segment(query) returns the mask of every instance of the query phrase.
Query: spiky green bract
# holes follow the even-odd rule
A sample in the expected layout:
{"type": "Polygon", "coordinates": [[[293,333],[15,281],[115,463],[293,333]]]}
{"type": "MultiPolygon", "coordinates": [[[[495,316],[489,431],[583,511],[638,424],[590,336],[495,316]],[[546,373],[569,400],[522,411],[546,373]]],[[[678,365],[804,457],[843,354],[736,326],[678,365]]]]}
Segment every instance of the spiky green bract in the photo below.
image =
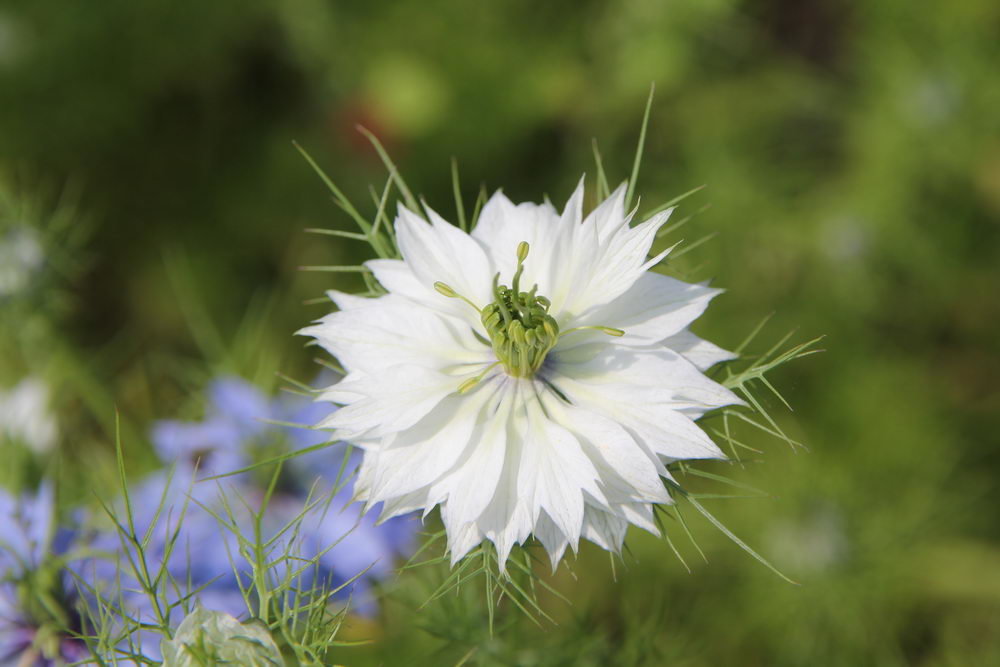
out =
{"type": "Polygon", "coordinates": [[[498,559],[496,551],[491,543],[485,542],[474,549],[453,568],[448,568],[447,537],[444,529],[426,533],[424,544],[400,570],[401,574],[431,566],[430,575],[425,584],[427,596],[417,608],[431,611],[435,605],[446,605],[448,600],[471,590],[485,597],[485,621],[490,633],[494,631],[497,613],[505,606],[510,606],[522,612],[535,623],[553,622],[539,598],[540,591],[566,603],[570,602],[539,574],[539,569],[548,563],[543,548],[537,544],[514,547],[504,569],[498,559]]]}

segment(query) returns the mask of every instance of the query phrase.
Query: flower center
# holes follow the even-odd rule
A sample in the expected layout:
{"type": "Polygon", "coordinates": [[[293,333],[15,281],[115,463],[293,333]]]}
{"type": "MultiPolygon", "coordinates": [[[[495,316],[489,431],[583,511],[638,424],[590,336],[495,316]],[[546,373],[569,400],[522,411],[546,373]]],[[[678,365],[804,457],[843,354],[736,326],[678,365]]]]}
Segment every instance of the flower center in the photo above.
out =
{"type": "Polygon", "coordinates": [[[490,364],[477,375],[464,381],[458,389],[460,394],[470,390],[497,365],[502,365],[508,374],[515,377],[532,377],[541,367],[547,355],[563,336],[582,331],[595,330],[614,337],[625,335],[623,330],[605,326],[593,325],[578,326],[560,332],[557,322],[548,312],[551,305],[550,299],[537,294],[537,283],[527,292],[520,291],[520,282],[530,245],[523,240],[517,247],[517,268],[510,287],[499,284],[499,272],[494,276],[493,285],[494,301],[482,308],[443,282],[434,282],[434,289],[444,296],[460,299],[478,312],[489,340],[476,333],[477,338],[491,345],[498,361],[490,364]]]}
{"type": "Polygon", "coordinates": [[[548,311],[552,303],[545,297],[537,294],[537,283],[527,292],[520,291],[520,280],[529,248],[527,242],[521,242],[517,249],[518,265],[510,287],[499,284],[499,272],[494,276],[493,287],[494,301],[481,309],[481,320],[497,358],[508,374],[517,377],[531,377],[538,371],[548,353],[557,343],[559,336],[558,324],[548,311]]]}

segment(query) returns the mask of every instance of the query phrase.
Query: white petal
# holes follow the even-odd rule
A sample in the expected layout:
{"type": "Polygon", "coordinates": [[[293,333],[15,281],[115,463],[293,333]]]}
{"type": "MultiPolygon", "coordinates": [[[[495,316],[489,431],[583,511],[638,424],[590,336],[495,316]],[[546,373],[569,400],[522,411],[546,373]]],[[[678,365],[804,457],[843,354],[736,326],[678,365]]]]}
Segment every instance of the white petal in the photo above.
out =
{"type": "Polygon", "coordinates": [[[559,215],[549,203],[539,205],[532,203],[513,204],[502,192],[496,192],[484,206],[472,236],[480,242],[492,259],[496,270],[500,275],[500,282],[509,286],[516,270],[518,245],[522,242],[529,243],[529,255],[525,264],[521,284],[528,289],[536,283],[539,287],[539,292],[551,299],[568,290],[570,282],[564,270],[565,262],[561,254],[566,244],[559,241],[564,232],[559,215]]]}
{"type": "MultiPolygon", "coordinates": [[[[691,284],[651,272],[644,272],[630,288],[613,301],[595,306],[565,324],[565,329],[580,326],[606,326],[624,330],[626,334],[615,342],[621,345],[647,345],[660,342],[682,331],[703,313],[710,301],[723,291],[698,284],[691,284]]],[[[573,333],[566,343],[581,344],[604,334],[592,333],[573,333]]]]}
{"type": "Polygon", "coordinates": [[[581,225],[582,220],[582,210],[585,185],[585,180],[582,176],[576,188],[569,198],[560,218],[564,228],[573,229],[581,225]]]}
{"type": "MultiPolygon", "coordinates": [[[[486,409],[493,413],[490,419],[478,422],[471,438],[475,447],[468,447],[450,472],[430,487],[429,502],[436,503],[447,501],[449,519],[459,525],[474,521],[482,514],[493,498],[504,464],[509,434],[508,423],[511,407],[510,402],[496,397],[486,409]]],[[[493,386],[481,384],[474,393],[495,391],[493,386]]],[[[501,395],[507,387],[501,387],[501,395]]],[[[502,378],[496,382],[506,383],[502,378]]]]}
{"type": "Polygon", "coordinates": [[[547,361],[552,382],[560,387],[566,377],[601,389],[602,393],[615,400],[652,404],[661,404],[698,416],[710,410],[729,405],[743,405],[743,401],[729,390],[705,376],[690,362],[674,351],[659,346],[641,347],[617,346],[617,338],[613,342],[594,343],[564,350],[557,348],[547,361]]]}
{"type": "Polygon", "coordinates": [[[559,215],[549,203],[540,204],[526,203],[515,205],[501,192],[497,192],[485,203],[471,236],[480,242],[492,258],[495,266],[505,281],[512,277],[516,267],[516,249],[523,240],[531,246],[529,255],[532,259],[529,264],[542,264],[539,253],[547,252],[546,243],[559,228],[559,215]]]}
{"type": "Polygon", "coordinates": [[[408,428],[420,420],[446,396],[457,390],[455,378],[426,368],[410,365],[400,365],[387,370],[384,374],[384,379],[367,376],[354,379],[350,376],[324,392],[323,396],[335,402],[352,401],[318,424],[318,428],[336,429],[335,437],[349,441],[364,437],[376,437],[408,428]],[[355,400],[360,394],[363,398],[355,400]]]}
{"type": "MultiPolygon", "coordinates": [[[[465,232],[435,216],[431,225],[404,207],[400,206],[395,225],[399,247],[403,258],[417,280],[426,290],[433,291],[435,282],[443,282],[481,308],[492,300],[492,279],[494,270],[490,259],[481,246],[465,232]]],[[[438,294],[439,303],[444,307],[460,305],[461,301],[438,294]]],[[[468,312],[474,315],[474,311],[466,305],[468,312]]]]}
{"type": "Polygon", "coordinates": [[[585,511],[582,537],[605,549],[616,553],[620,552],[627,531],[628,523],[624,518],[588,505],[585,511]]]}
{"type": "Polygon", "coordinates": [[[621,504],[617,509],[622,517],[630,523],[657,536],[661,534],[655,520],[653,506],[648,504],[638,503],[621,504]]]}
{"type": "Polygon", "coordinates": [[[582,224],[586,227],[593,226],[598,243],[603,243],[614,233],[627,223],[627,217],[624,208],[624,202],[627,191],[627,183],[622,183],[609,197],[598,205],[587,217],[582,224]]]}
{"type": "Polygon", "coordinates": [[[546,407],[556,421],[574,433],[600,475],[601,481],[612,501],[668,502],[669,498],[656,467],[633,437],[619,424],[596,413],[559,402],[553,402],[546,407]]]}
{"type": "Polygon", "coordinates": [[[405,262],[397,259],[374,259],[366,261],[364,265],[372,272],[378,282],[389,292],[393,294],[406,297],[416,302],[433,308],[440,304],[449,302],[441,302],[439,298],[441,295],[421,282],[405,262]]]}
{"type": "Polygon", "coordinates": [[[506,561],[514,544],[524,541],[531,532],[534,522],[529,506],[529,500],[517,485],[522,465],[523,442],[519,437],[508,438],[504,467],[492,500],[477,521],[478,527],[487,539],[494,543],[501,571],[505,570],[506,561]]]}
{"type": "Polygon", "coordinates": [[[663,345],[670,349],[680,353],[700,370],[704,371],[719,363],[735,359],[739,356],[723,349],[699,337],[688,330],[684,330],[664,340],[663,345]]]}
{"type": "Polygon", "coordinates": [[[556,524],[544,511],[537,520],[533,534],[543,546],[549,555],[553,573],[556,569],[569,543],[569,539],[563,534],[556,524]]]}
{"type": "MultiPolygon", "coordinates": [[[[575,317],[599,305],[613,302],[632,288],[636,281],[646,274],[650,265],[647,258],[658,230],[667,220],[671,212],[667,210],[634,227],[623,224],[621,228],[595,247],[580,249],[576,256],[577,266],[585,269],[586,273],[577,280],[570,295],[557,311],[553,301],[553,312],[558,313],[557,319],[574,322],[573,326],[577,326],[575,317]]],[[[580,238],[581,245],[586,244],[587,238],[580,238]]]]}
{"type": "Polygon", "coordinates": [[[375,299],[345,293],[335,290],[328,290],[326,294],[337,306],[340,311],[346,311],[358,308],[366,307],[372,303],[375,299]]]}
{"type": "MultiPolygon", "coordinates": [[[[673,354],[665,350],[659,353],[636,354],[624,347],[595,357],[596,362],[588,364],[559,364],[551,382],[573,403],[584,409],[599,413],[621,424],[653,453],[678,459],[725,458],[721,451],[689,417],[678,411],[678,407],[687,406],[680,399],[693,390],[685,385],[671,387],[669,375],[660,381],[667,386],[663,388],[642,384],[646,364],[683,370],[692,366],[677,355],[665,365],[663,356],[673,354]],[[616,370],[600,372],[602,362],[618,363],[616,370]]],[[[714,384],[702,376],[704,383],[714,384]]]]}
{"type": "Polygon", "coordinates": [[[301,330],[299,334],[312,336],[348,370],[372,374],[403,364],[442,370],[461,364],[490,363],[493,352],[474,337],[470,328],[460,320],[422,307],[398,295],[390,294],[374,299],[344,299],[347,295],[333,294],[339,305],[344,304],[348,309],[325,316],[314,325],[301,330]]]}
{"type": "Polygon", "coordinates": [[[452,567],[483,541],[484,536],[475,522],[457,523],[452,520],[452,508],[445,506],[441,512],[442,520],[446,527],[450,560],[452,567]]]}
{"type": "Polygon", "coordinates": [[[522,466],[518,482],[519,492],[532,499],[533,514],[537,517],[539,510],[544,510],[570,542],[575,545],[580,535],[583,517],[584,491],[596,497],[604,496],[595,482],[599,476],[594,465],[584,452],[579,442],[569,430],[553,422],[545,415],[539,402],[529,400],[524,407],[526,414],[518,423],[524,445],[522,466]]]}
{"type": "Polygon", "coordinates": [[[491,416],[483,414],[490,396],[485,390],[467,395],[451,395],[445,398],[423,419],[405,431],[395,435],[389,443],[378,451],[365,455],[371,457],[377,470],[367,499],[371,502],[387,501],[391,498],[412,493],[437,481],[450,471],[470,445],[478,446],[470,440],[477,425],[486,421],[491,416]]]}
{"type": "Polygon", "coordinates": [[[420,491],[401,496],[385,501],[377,524],[380,524],[392,518],[420,510],[425,510],[427,503],[427,495],[426,491],[420,491]]]}

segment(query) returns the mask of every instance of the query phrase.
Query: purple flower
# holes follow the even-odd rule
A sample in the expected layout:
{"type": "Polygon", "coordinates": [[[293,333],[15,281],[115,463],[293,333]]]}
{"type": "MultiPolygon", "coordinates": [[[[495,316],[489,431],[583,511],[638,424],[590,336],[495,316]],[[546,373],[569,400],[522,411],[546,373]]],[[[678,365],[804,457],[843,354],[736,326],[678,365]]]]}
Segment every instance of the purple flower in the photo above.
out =
{"type": "MultiPolygon", "coordinates": [[[[255,459],[254,449],[261,443],[284,439],[289,451],[298,451],[330,440],[329,432],[268,423],[263,420],[306,425],[316,423],[331,413],[331,406],[288,393],[269,401],[257,388],[241,379],[226,376],[211,383],[205,420],[198,422],[161,421],[154,426],[153,441],[162,460],[178,466],[175,481],[166,485],[166,475],[155,475],[138,486],[131,496],[139,532],[146,530],[164,497],[167,509],[160,512],[161,523],[168,515],[177,516],[189,491],[196,502],[189,502],[176,545],[165,561],[172,579],[185,585],[181,593],[199,590],[195,597],[207,608],[242,617],[247,611],[232,564],[242,573],[250,571],[238,549],[238,539],[204,508],[225,515],[217,497],[221,488],[210,482],[188,483],[196,462],[200,476],[224,473],[250,465],[255,459]]],[[[355,454],[344,467],[344,445],[339,444],[293,458],[285,465],[283,477],[271,498],[264,517],[265,541],[273,540],[268,559],[281,561],[271,576],[281,580],[290,569],[300,577],[294,584],[300,591],[320,584],[332,590],[361,575],[335,595],[343,600],[350,596],[353,608],[368,615],[377,611],[370,584],[389,575],[396,559],[411,550],[418,522],[405,516],[376,527],[374,516],[362,516],[358,506],[348,504],[352,497],[347,489],[333,490],[342,466],[345,478],[352,474],[359,459],[355,454]],[[316,568],[303,566],[317,559],[316,568]],[[283,553],[290,553],[293,558],[281,560],[283,553]],[[303,512],[308,501],[315,505],[303,512]]],[[[222,490],[234,511],[242,510],[244,501],[251,507],[258,506],[264,494],[250,473],[223,480],[222,490]]],[[[167,525],[156,529],[148,552],[163,562],[171,532],[167,525]]],[[[244,537],[252,535],[248,516],[241,516],[236,525],[244,537]]],[[[139,616],[144,620],[151,609],[140,609],[139,616]]]]}
{"type": "MultiPolygon", "coordinates": [[[[172,476],[161,470],[129,488],[129,498],[132,511],[132,526],[128,520],[124,502],[117,502],[114,509],[118,530],[94,534],[89,543],[92,550],[107,556],[89,559],[73,568],[80,578],[90,583],[106,604],[132,620],[118,630],[139,625],[158,626],[157,604],[172,625],[177,625],[197,599],[209,608],[237,616],[246,614],[247,609],[230,562],[242,563],[237,540],[207,509],[225,516],[217,496],[237,484],[231,483],[220,486],[213,482],[197,482],[179,473],[172,476]],[[144,573],[139,551],[125,537],[133,527],[140,540],[148,533],[149,539],[143,541],[142,557],[149,577],[160,580],[153,601],[143,586],[144,573]]],[[[160,634],[143,628],[119,646],[124,653],[138,648],[145,658],[160,660],[160,634]]],[[[246,531],[250,526],[244,521],[240,529],[246,531]]],[[[242,506],[234,501],[234,510],[242,506]]]]}
{"type": "Polygon", "coordinates": [[[75,605],[77,596],[73,578],[54,558],[66,554],[72,534],[55,527],[52,485],[43,484],[35,494],[15,498],[0,488],[0,664],[46,666],[78,661],[89,655],[85,643],[71,636],[71,632],[81,630],[81,624],[75,605]]]}
{"type": "MultiPolygon", "coordinates": [[[[194,590],[208,606],[208,599],[229,600],[232,604],[210,607],[236,616],[246,611],[231,564],[240,562],[239,545],[233,533],[222,526],[211,512],[224,516],[224,511],[218,499],[218,493],[238,488],[235,484],[194,483],[190,480],[158,471],[129,490],[135,530],[140,537],[148,532],[150,536],[142,551],[153,577],[163,567],[169,576],[161,587],[163,607],[172,607],[194,590]]],[[[101,534],[92,542],[95,548],[119,553],[118,562],[106,561],[93,564],[90,571],[105,582],[105,590],[114,590],[107,582],[118,579],[127,605],[142,622],[149,623],[155,620],[151,601],[142,590],[132,564],[140,555],[130,544],[127,553],[121,553],[122,541],[119,534],[101,534]]],[[[121,531],[129,530],[122,506],[116,512],[121,531]]],[[[238,511],[242,506],[234,498],[233,509],[238,511]]]]}
{"type": "Polygon", "coordinates": [[[209,402],[205,419],[199,422],[169,420],[157,422],[154,426],[152,440],[158,455],[167,464],[176,465],[179,472],[190,471],[197,465],[200,475],[208,476],[229,472],[246,466],[249,462],[253,441],[270,427],[263,420],[271,418],[271,405],[265,396],[250,383],[235,377],[223,377],[214,381],[209,388],[209,402]]]}
{"type": "MultiPolygon", "coordinates": [[[[363,514],[361,506],[354,502],[349,482],[361,460],[360,452],[356,450],[349,455],[345,464],[346,444],[337,444],[292,458],[290,467],[298,493],[291,498],[277,499],[277,513],[282,514],[281,505],[301,513],[304,499],[309,496],[322,499],[303,518],[296,552],[305,560],[319,559],[316,575],[331,589],[337,589],[353,578],[358,577],[334,596],[339,599],[351,598],[352,609],[364,615],[373,615],[378,609],[371,591],[371,584],[390,575],[396,560],[412,551],[421,524],[415,515],[398,517],[377,525],[375,512],[363,514]]],[[[298,395],[290,395],[274,403],[274,411],[283,422],[307,425],[319,423],[335,409],[328,403],[317,402],[298,395]]],[[[288,428],[294,450],[299,450],[330,441],[330,432],[309,428],[288,428]]],[[[326,385],[333,381],[330,373],[322,373],[314,384],[326,385]]]]}
{"type": "MultiPolygon", "coordinates": [[[[269,510],[276,534],[284,526],[292,524],[301,516],[300,522],[281,544],[295,557],[293,568],[301,568],[305,562],[316,560],[316,567],[303,572],[297,588],[307,590],[318,583],[335,592],[334,599],[351,600],[351,608],[362,615],[371,616],[378,610],[371,588],[372,584],[391,575],[396,559],[412,550],[413,542],[420,524],[416,516],[399,517],[377,526],[374,513],[363,514],[361,506],[351,502],[350,490],[344,487],[333,494],[336,468],[330,478],[313,484],[309,510],[302,512],[309,493],[303,487],[296,493],[279,494],[272,498],[269,510]]],[[[303,456],[311,458],[327,454],[327,450],[303,456]]]]}

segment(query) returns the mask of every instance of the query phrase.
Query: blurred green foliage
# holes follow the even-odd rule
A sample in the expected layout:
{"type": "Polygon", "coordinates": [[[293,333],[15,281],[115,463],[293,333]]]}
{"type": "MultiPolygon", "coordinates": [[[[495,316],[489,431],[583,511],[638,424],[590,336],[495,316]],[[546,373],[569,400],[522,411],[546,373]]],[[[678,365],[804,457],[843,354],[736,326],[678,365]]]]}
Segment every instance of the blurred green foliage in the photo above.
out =
{"type": "MultiPolygon", "coordinates": [[[[827,352],[784,368],[776,378],[797,411],[781,421],[809,454],[768,443],[763,456],[735,473],[772,497],[712,504],[726,523],[802,585],[782,583],[708,526],[691,522],[710,565],[687,548],[690,575],[661,541],[637,533],[614,582],[605,554],[589,549],[554,579],[574,604],[549,603],[560,624],[537,628],[513,614],[491,639],[473,592],[419,612],[421,575],[404,575],[380,623],[353,630],[378,641],[337,658],[353,664],[602,665],[1000,664],[1000,492],[995,482],[1000,466],[1000,141],[1000,3],[970,0],[914,6],[899,0],[756,0],[466,3],[455,0],[402,0],[381,3],[320,0],[101,0],[89,3],[0,1],[0,165],[7,190],[39,200],[38,228],[59,205],[61,183],[72,183],[75,211],[88,220],[85,243],[56,233],[48,244],[50,262],[72,247],[57,295],[32,297],[58,324],[30,340],[6,309],[0,379],[7,387],[28,371],[50,377],[63,427],[62,467],[108,455],[114,405],[132,427],[137,453],[148,421],[195,409],[187,396],[222,368],[275,387],[275,370],[308,380],[315,367],[291,333],[327,308],[302,304],[328,287],[351,288],[348,276],[299,273],[298,265],[356,263],[368,257],[361,243],[304,235],[304,227],[350,227],[290,142],[300,141],[349,195],[366,203],[368,183],[383,184],[381,165],[354,125],[361,123],[381,137],[413,188],[445,215],[453,215],[449,161],[456,156],[469,202],[482,182],[517,199],[565,198],[583,170],[593,174],[590,139],[597,137],[612,182],[626,177],[648,85],[658,86],[639,189],[649,206],[701,184],[709,186],[682,206],[681,216],[712,204],[681,231],[689,241],[720,232],[671,268],[688,279],[711,279],[730,290],[706,314],[699,333],[731,348],[768,312],[777,311],[763,334],[772,340],[798,326],[804,339],[825,333],[827,352]]],[[[76,480],[81,495],[97,480],[76,480]]]]}

